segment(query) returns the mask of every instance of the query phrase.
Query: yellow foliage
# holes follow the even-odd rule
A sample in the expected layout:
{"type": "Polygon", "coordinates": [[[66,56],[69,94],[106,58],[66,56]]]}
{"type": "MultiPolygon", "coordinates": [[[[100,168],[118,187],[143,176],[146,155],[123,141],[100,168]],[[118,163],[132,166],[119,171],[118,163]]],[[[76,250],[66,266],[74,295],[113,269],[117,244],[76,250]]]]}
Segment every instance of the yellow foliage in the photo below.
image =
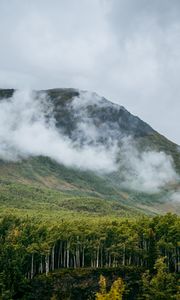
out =
{"type": "Polygon", "coordinates": [[[57,300],[57,299],[56,295],[53,295],[50,300],[57,300]]]}
{"type": "Polygon", "coordinates": [[[106,291],[106,281],[105,277],[101,275],[100,278],[99,284],[100,286],[100,292],[96,293],[96,300],[122,300],[122,296],[124,292],[125,288],[125,285],[122,279],[120,278],[114,281],[109,292],[106,291]]]}
{"type": "Polygon", "coordinates": [[[13,232],[13,234],[15,237],[19,237],[20,236],[20,232],[16,227],[13,232]]]}

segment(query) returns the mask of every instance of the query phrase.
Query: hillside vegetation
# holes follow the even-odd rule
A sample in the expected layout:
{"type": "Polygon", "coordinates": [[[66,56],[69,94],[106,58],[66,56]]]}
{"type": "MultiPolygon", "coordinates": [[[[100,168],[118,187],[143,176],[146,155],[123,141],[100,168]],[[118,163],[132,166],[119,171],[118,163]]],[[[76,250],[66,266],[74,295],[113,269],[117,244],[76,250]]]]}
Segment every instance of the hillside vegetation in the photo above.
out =
{"type": "Polygon", "coordinates": [[[163,217],[131,219],[110,218],[106,219],[94,218],[82,218],[76,219],[71,217],[48,221],[29,217],[19,218],[7,215],[0,223],[1,242],[0,247],[0,274],[1,282],[0,291],[2,299],[64,299],[95,299],[95,294],[98,290],[98,281],[101,274],[107,277],[109,283],[121,276],[127,285],[123,299],[150,299],[152,298],[143,298],[144,293],[149,297],[153,294],[165,295],[165,297],[152,299],[171,299],[169,296],[175,297],[178,292],[177,282],[179,269],[179,263],[180,219],[175,215],[169,214],[163,217]],[[158,280],[159,284],[154,291],[155,283],[152,279],[152,291],[150,284],[151,278],[156,274],[154,266],[160,271],[158,280]],[[155,265],[160,256],[165,262],[163,266],[160,261],[155,265]]]}

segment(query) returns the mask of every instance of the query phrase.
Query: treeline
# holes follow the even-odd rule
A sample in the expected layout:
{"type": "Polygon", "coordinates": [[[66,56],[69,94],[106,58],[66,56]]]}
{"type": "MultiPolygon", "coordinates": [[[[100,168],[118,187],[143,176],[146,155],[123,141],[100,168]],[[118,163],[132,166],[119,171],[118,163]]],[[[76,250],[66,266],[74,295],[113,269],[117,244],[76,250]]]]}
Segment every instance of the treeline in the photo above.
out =
{"type": "Polygon", "coordinates": [[[46,274],[57,269],[66,268],[116,268],[122,266],[139,266],[152,272],[157,258],[162,256],[166,258],[167,269],[170,272],[178,273],[180,269],[180,222],[178,215],[168,214],[164,216],[157,216],[153,218],[144,217],[134,220],[126,219],[110,220],[103,220],[96,218],[91,218],[75,220],[65,220],[61,219],[58,223],[54,224],[45,223],[41,220],[31,219],[28,218],[20,219],[13,216],[8,216],[2,219],[0,225],[0,270],[1,292],[6,291],[13,295],[19,287],[20,284],[32,279],[38,274],[46,274]]]}

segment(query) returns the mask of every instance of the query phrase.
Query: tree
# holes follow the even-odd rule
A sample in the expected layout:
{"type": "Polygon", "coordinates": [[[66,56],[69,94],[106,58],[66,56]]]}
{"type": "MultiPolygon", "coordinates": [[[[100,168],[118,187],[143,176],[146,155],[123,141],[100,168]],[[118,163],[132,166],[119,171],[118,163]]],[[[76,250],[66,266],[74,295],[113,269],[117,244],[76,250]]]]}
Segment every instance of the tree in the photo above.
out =
{"type": "Polygon", "coordinates": [[[149,275],[149,271],[147,271],[143,274],[142,278],[143,286],[143,299],[150,300],[150,299],[157,300],[166,300],[175,299],[177,290],[176,283],[176,279],[174,275],[170,273],[167,272],[167,267],[165,263],[165,259],[166,258],[162,257],[156,260],[155,267],[156,273],[153,277],[149,275]]]}
{"type": "Polygon", "coordinates": [[[109,292],[106,291],[106,281],[105,277],[101,275],[100,278],[99,284],[100,286],[100,292],[96,293],[96,300],[122,300],[122,296],[124,292],[125,288],[125,285],[122,279],[120,278],[114,281],[109,292]]]}

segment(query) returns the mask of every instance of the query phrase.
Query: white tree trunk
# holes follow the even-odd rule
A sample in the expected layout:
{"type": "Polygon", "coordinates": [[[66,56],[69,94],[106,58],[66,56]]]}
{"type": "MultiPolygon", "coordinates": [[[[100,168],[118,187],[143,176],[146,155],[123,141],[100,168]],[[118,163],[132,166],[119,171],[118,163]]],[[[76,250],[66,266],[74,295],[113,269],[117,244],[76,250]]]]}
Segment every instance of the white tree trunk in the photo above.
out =
{"type": "Polygon", "coordinates": [[[67,245],[66,258],[66,267],[69,268],[69,257],[70,247],[70,243],[71,242],[67,241],[67,245]]]}
{"type": "Polygon", "coordinates": [[[48,275],[49,271],[49,257],[48,253],[45,257],[45,261],[46,273],[46,277],[48,275]]]}
{"type": "Polygon", "coordinates": [[[32,253],[31,258],[31,277],[30,275],[31,279],[32,279],[34,275],[34,253],[32,253]]]}

